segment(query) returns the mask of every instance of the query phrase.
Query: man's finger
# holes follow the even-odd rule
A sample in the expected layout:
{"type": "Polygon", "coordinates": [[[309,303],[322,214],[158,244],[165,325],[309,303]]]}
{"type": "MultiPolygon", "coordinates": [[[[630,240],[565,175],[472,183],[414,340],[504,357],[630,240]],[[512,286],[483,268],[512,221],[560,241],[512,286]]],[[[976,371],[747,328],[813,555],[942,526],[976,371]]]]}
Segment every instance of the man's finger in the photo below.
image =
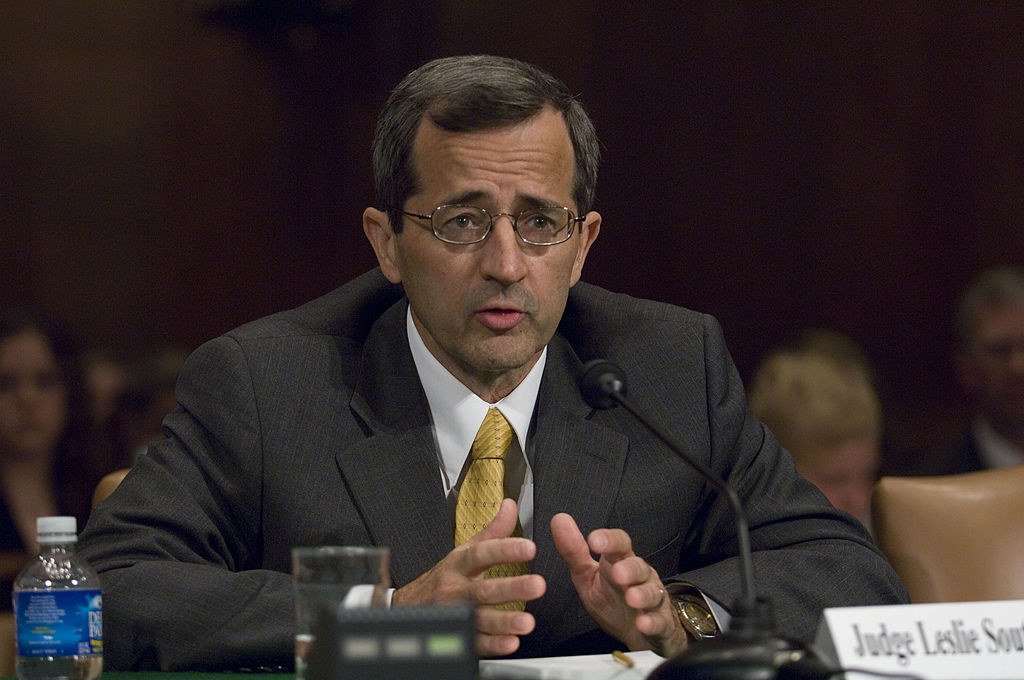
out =
{"type": "Polygon", "coordinates": [[[495,538],[511,537],[518,522],[518,509],[515,500],[505,498],[502,502],[494,519],[483,529],[467,542],[477,542],[495,538]]]}
{"type": "Polygon", "coordinates": [[[596,529],[588,536],[588,545],[593,552],[600,555],[609,561],[614,562],[633,555],[630,535],[621,529],[596,529]]]}
{"type": "Polygon", "coordinates": [[[475,643],[477,654],[482,658],[505,656],[514,652],[519,648],[520,642],[519,637],[515,635],[492,635],[477,633],[475,636],[475,643]]]}
{"type": "MultiPolygon", "coordinates": [[[[674,626],[679,624],[673,620],[672,615],[665,615],[655,612],[643,612],[636,617],[636,625],[638,630],[645,636],[658,638],[663,637],[669,639],[673,637],[674,633],[674,626]]],[[[681,638],[685,641],[685,634],[681,638]]]]}
{"type": "Polygon", "coordinates": [[[531,601],[537,599],[543,595],[546,589],[546,583],[543,577],[537,574],[527,574],[522,576],[489,578],[477,580],[472,586],[474,602],[486,605],[499,605],[517,601],[531,601]]]}
{"type": "Polygon", "coordinates": [[[670,602],[670,598],[659,580],[653,580],[628,588],[625,593],[626,604],[637,610],[652,612],[660,610],[670,602]]]}
{"type": "Polygon", "coordinates": [[[660,582],[658,575],[648,563],[638,556],[631,554],[609,565],[609,573],[613,582],[621,588],[627,588],[649,582],[660,582]]]}
{"type": "Polygon", "coordinates": [[[555,546],[572,573],[580,573],[592,567],[595,563],[587,543],[574,520],[571,516],[565,513],[558,513],[552,518],[550,523],[555,546]]]}
{"type": "Polygon", "coordinates": [[[527,612],[507,610],[499,610],[492,607],[478,607],[475,616],[475,623],[477,631],[488,635],[525,635],[533,632],[536,623],[533,615],[527,612]]]}
{"type": "Polygon", "coordinates": [[[536,555],[536,545],[528,538],[498,538],[485,541],[472,541],[465,544],[453,554],[454,561],[453,566],[458,572],[468,577],[478,576],[494,565],[508,563],[530,562],[536,555]]]}
{"type": "Polygon", "coordinates": [[[649,585],[648,589],[650,593],[649,598],[649,604],[645,609],[652,610],[656,610],[661,608],[671,601],[665,589],[659,580],[649,585]]]}
{"type": "Polygon", "coordinates": [[[477,653],[482,657],[507,655],[516,651],[520,644],[519,636],[529,634],[534,630],[536,623],[532,614],[525,612],[500,610],[485,606],[476,608],[475,625],[477,632],[475,637],[477,653]]]}

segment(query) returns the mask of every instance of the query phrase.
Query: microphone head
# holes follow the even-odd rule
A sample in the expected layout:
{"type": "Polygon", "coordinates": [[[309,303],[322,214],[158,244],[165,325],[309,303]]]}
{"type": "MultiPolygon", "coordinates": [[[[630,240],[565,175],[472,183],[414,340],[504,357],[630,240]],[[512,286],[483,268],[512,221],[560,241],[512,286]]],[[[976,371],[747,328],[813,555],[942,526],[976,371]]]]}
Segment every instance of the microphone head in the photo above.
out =
{"type": "Polygon", "coordinates": [[[578,382],[583,397],[590,406],[596,409],[608,409],[614,407],[617,403],[613,395],[626,395],[626,384],[623,371],[615,364],[603,359],[596,359],[588,362],[582,368],[578,382]]]}

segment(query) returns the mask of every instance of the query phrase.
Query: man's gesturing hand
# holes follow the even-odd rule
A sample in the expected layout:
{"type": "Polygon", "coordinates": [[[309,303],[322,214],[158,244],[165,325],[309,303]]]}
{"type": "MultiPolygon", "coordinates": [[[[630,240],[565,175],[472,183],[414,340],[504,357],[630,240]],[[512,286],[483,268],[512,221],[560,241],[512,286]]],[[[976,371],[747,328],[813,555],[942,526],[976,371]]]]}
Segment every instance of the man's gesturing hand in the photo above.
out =
{"type": "MultiPolygon", "coordinates": [[[[546,584],[541,576],[534,574],[505,578],[484,578],[484,571],[496,564],[531,561],[536,553],[536,545],[529,539],[512,537],[518,517],[516,502],[506,498],[493,521],[478,534],[454,550],[428,571],[393,594],[392,606],[464,601],[485,605],[496,605],[519,600],[526,601],[537,599],[545,592],[546,584]]],[[[494,656],[512,653],[519,647],[519,636],[533,632],[535,621],[533,615],[525,612],[500,610],[486,606],[481,606],[476,611],[477,651],[481,656],[494,656]]]]}
{"type": "Polygon", "coordinates": [[[552,517],[551,528],[556,547],[569,567],[571,578],[585,608],[601,628],[623,642],[632,650],[651,649],[662,655],[672,655],[684,649],[687,643],[686,635],[675,613],[671,602],[656,571],[641,558],[633,554],[630,536],[620,529],[597,529],[585,540],[573,518],[563,512],[552,517]],[[599,560],[593,559],[591,552],[599,556],[599,560]]]}

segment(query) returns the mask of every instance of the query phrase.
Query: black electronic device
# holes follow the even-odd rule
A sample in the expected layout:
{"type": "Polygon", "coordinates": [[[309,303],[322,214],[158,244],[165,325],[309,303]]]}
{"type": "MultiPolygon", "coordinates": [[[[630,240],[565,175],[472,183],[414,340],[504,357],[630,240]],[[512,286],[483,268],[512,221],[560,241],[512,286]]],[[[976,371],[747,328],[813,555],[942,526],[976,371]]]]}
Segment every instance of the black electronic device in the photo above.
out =
{"type": "Polygon", "coordinates": [[[705,679],[726,680],[765,680],[795,676],[791,671],[821,672],[817,677],[826,678],[833,674],[809,647],[798,641],[776,635],[770,604],[767,599],[756,595],[747,515],[736,492],[724,479],[693,456],[665,430],[645,416],[626,396],[625,374],[618,366],[606,360],[596,359],[584,365],[579,377],[579,387],[587,403],[597,409],[608,409],[620,405],[701,475],[713,489],[726,496],[734,512],[738,545],[741,580],[741,592],[731,610],[732,617],[727,631],[713,638],[691,642],[687,649],[663,662],[647,677],[651,680],[694,680],[705,679]]]}
{"type": "Polygon", "coordinates": [[[467,604],[395,608],[348,609],[340,605],[324,608],[319,612],[305,675],[308,680],[435,680],[440,677],[449,680],[476,680],[478,664],[474,643],[474,608],[467,604]]]}

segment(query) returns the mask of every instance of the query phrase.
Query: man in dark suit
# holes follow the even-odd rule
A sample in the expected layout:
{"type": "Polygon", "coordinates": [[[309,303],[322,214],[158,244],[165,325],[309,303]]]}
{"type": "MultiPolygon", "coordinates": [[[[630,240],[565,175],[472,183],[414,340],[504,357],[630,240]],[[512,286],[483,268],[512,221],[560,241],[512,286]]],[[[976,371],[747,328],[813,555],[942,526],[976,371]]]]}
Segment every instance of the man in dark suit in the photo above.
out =
{"type": "Polygon", "coordinates": [[[957,372],[962,386],[975,407],[975,415],[970,432],[960,451],[959,463],[953,462],[949,471],[995,468],[1024,463],[1024,268],[1011,266],[996,266],[981,272],[966,288],[959,301],[957,312],[958,347],[957,352],[957,372]]]}
{"type": "Polygon", "coordinates": [[[795,473],[790,458],[747,410],[741,385],[714,319],[694,312],[612,293],[577,282],[602,220],[592,207],[599,149],[591,122],[564,85],[531,65],[494,57],[458,57],[431,62],[405,78],[386,103],[375,137],[374,166],[381,207],[365,210],[362,224],[381,267],[302,307],[249,324],[200,347],[181,371],[178,408],[165,422],[166,440],[153,446],[113,496],[96,510],[82,539],[82,555],[103,574],[107,662],[111,668],[219,668],[290,664],[294,628],[288,549],[299,544],[377,544],[391,547],[392,607],[463,599],[477,603],[477,649],[483,655],[596,652],[623,646],[674,653],[704,633],[676,608],[682,597],[730,604],[739,590],[734,523],[730,506],[669,450],[621,410],[593,411],[580,396],[575,377],[584,361],[601,356],[621,364],[631,379],[634,398],[737,489],[748,506],[760,587],[773,596],[781,631],[805,639],[812,637],[822,606],[905,602],[902,586],[863,530],[795,473]],[[495,407],[514,432],[504,464],[504,500],[490,524],[459,546],[453,535],[461,487],[472,465],[468,451],[481,420],[495,407]],[[525,563],[526,574],[485,579],[488,567],[525,563]],[[525,611],[495,607],[525,601],[525,611]]]}
{"type": "Polygon", "coordinates": [[[963,290],[957,302],[955,321],[956,332],[955,367],[960,384],[974,411],[967,431],[952,442],[927,455],[910,459],[893,468],[889,474],[922,475],[957,474],[1020,464],[1024,464],[1024,267],[1000,265],[981,271],[963,290]]]}

